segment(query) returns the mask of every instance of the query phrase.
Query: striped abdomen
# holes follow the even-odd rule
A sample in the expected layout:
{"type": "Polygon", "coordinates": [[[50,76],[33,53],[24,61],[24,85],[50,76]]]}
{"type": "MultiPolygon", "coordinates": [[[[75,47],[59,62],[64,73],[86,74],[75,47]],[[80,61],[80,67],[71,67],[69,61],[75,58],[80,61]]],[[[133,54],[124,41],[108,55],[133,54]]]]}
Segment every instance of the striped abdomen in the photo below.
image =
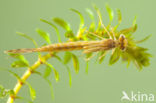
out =
{"type": "Polygon", "coordinates": [[[87,53],[90,52],[94,52],[102,50],[107,50],[111,49],[115,47],[115,43],[114,40],[110,39],[106,39],[108,40],[94,41],[85,41],[71,42],[63,43],[53,44],[45,46],[39,48],[27,49],[16,49],[7,51],[5,52],[18,53],[23,53],[38,52],[55,52],[66,51],[79,50],[84,49],[85,51],[83,52],[87,53]]]}

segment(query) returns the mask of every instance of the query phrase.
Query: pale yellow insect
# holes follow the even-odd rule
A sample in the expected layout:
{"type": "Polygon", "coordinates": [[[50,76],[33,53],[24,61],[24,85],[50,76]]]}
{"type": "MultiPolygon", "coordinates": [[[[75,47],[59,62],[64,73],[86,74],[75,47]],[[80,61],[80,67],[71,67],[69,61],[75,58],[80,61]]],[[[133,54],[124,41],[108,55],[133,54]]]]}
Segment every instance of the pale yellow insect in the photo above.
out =
{"type": "Polygon", "coordinates": [[[71,42],[61,43],[53,44],[45,46],[39,48],[25,49],[19,49],[9,50],[5,52],[16,53],[22,53],[39,52],[58,52],[65,51],[80,50],[84,50],[84,53],[88,53],[100,51],[110,50],[115,48],[118,47],[122,50],[125,50],[127,45],[127,41],[124,35],[122,34],[121,34],[118,40],[109,39],[105,39],[98,41],[83,41],[71,42]]]}

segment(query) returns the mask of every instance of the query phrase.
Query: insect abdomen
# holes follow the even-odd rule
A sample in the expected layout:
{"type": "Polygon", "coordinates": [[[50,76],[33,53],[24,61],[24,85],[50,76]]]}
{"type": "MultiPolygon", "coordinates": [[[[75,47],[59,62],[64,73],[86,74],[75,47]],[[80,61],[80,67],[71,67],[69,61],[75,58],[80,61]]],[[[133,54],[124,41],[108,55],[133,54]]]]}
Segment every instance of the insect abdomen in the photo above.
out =
{"type": "Polygon", "coordinates": [[[89,43],[87,42],[69,42],[67,43],[62,43],[54,44],[46,46],[39,48],[41,52],[42,51],[48,52],[55,51],[53,52],[66,51],[79,50],[83,48],[85,44],[86,45],[89,43]]]}

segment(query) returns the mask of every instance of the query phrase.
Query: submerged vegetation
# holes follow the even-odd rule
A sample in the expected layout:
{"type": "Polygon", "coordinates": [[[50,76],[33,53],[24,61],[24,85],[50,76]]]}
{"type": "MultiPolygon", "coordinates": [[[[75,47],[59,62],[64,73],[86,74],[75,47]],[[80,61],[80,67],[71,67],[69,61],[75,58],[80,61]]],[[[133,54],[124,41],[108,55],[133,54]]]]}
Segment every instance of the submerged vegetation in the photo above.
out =
{"type": "MultiPolygon", "coordinates": [[[[62,43],[60,34],[58,29],[56,25],[60,26],[61,27],[65,30],[65,36],[69,40],[66,42],[88,41],[98,41],[102,39],[106,39],[115,38],[119,40],[120,35],[123,34],[127,41],[126,48],[125,50],[121,50],[120,47],[117,47],[112,50],[112,53],[109,60],[109,64],[111,65],[115,63],[120,59],[129,65],[131,62],[135,64],[138,69],[138,70],[142,70],[142,68],[147,66],[150,64],[149,61],[149,57],[151,56],[147,51],[148,49],[141,47],[136,44],[141,43],[148,39],[151,36],[148,36],[138,41],[134,39],[133,34],[136,30],[137,29],[136,18],[134,20],[132,24],[129,28],[118,30],[118,28],[122,21],[121,11],[117,8],[118,24],[114,26],[111,25],[114,17],[114,13],[112,9],[107,5],[106,4],[106,9],[108,13],[109,17],[109,23],[108,25],[104,25],[103,21],[102,23],[102,18],[100,10],[95,6],[94,7],[95,10],[98,16],[99,21],[96,25],[94,18],[95,18],[94,14],[91,9],[86,9],[86,11],[89,15],[92,22],[91,23],[89,27],[86,26],[82,15],[78,10],[72,9],[70,10],[79,15],[80,19],[80,23],[79,28],[77,32],[74,32],[70,26],[70,24],[64,20],[60,18],[52,18],[54,19],[47,21],[49,20],[40,19],[42,22],[47,24],[55,29],[59,44],[60,43],[62,43]],[[97,24],[97,29],[96,27],[97,24]]],[[[63,58],[59,57],[58,52],[50,52],[44,55],[41,54],[41,52],[38,52],[38,60],[32,65],[30,65],[28,61],[24,56],[24,55],[17,53],[9,53],[7,54],[16,60],[11,64],[12,68],[22,68],[24,67],[28,69],[26,71],[21,78],[19,75],[9,70],[6,71],[8,71],[16,77],[18,81],[13,90],[12,89],[10,90],[6,89],[2,86],[0,86],[0,97],[4,98],[9,94],[9,98],[7,103],[13,103],[15,99],[22,99],[27,100],[17,95],[19,91],[24,84],[28,86],[30,90],[30,92],[31,100],[28,102],[33,102],[36,97],[36,93],[34,88],[26,81],[31,74],[35,73],[39,75],[45,79],[49,85],[51,90],[52,98],[54,98],[53,89],[50,79],[48,78],[52,72],[53,74],[54,72],[54,77],[57,82],[59,79],[59,73],[52,64],[48,63],[48,59],[52,58],[52,57],[57,59],[58,60],[66,67],[69,74],[69,81],[70,87],[72,82],[70,67],[69,69],[68,64],[72,59],[73,63],[73,66],[76,72],[80,71],[79,70],[79,60],[77,56],[72,52],[68,51],[65,51],[64,56],[63,58]],[[41,73],[36,70],[41,64],[46,66],[45,71],[44,73],[41,73]]],[[[51,44],[50,35],[46,32],[44,30],[38,29],[35,31],[46,41],[46,45],[47,45],[51,44]]],[[[105,51],[97,51],[98,55],[97,56],[99,63],[103,62],[105,57],[107,54],[107,50],[103,50],[105,51]]],[[[23,33],[17,32],[17,34],[24,37],[32,42],[37,49],[39,47],[35,40],[27,35],[23,33]]],[[[88,71],[88,64],[89,60],[97,53],[90,52],[86,54],[86,71],[88,71]]]]}

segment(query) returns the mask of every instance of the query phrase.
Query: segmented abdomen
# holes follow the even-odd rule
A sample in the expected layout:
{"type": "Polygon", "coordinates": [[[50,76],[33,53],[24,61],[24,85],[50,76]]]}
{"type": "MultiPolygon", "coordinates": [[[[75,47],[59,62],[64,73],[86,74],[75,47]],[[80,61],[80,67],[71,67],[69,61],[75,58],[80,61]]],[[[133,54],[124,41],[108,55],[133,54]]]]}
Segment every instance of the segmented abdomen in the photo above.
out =
{"type": "Polygon", "coordinates": [[[39,48],[25,49],[16,49],[7,51],[5,52],[18,53],[23,53],[38,52],[57,52],[66,51],[79,50],[83,49],[84,51],[84,53],[96,52],[98,51],[105,50],[109,50],[115,47],[115,41],[111,39],[104,39],[106,40],[96,41],[85,41],[71,42],[63,43],[53,44],[45,46],[39,48]]]}
{"type": "Polygon", "coordinates": [[[65,51],[80,50],[84,48],[82,47],[89,45],[97,43],[99,41],[80,41],[76,42],[71,42],[63,43],[53,44],[39,48],[38,47],[37,51],[48,52],[52,52],[53,51],[54,52],[65,51]]]}

